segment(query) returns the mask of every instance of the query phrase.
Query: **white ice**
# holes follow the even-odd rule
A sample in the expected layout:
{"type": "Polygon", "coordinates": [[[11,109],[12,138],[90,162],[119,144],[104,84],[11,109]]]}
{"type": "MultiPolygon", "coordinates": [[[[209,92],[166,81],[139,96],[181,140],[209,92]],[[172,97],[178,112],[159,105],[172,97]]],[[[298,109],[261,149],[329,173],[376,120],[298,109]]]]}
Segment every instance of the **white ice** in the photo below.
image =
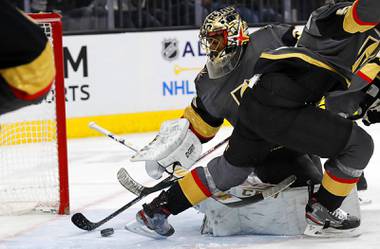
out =
{"type": "MultiPolygon", "coordinates": [[[[375,147],[375,153],[366,171],[366,176],[369,183],[369,188],[366,194],[368,198],[372,199],[372,204],[362,207],[362,234],[359,238],[341,239],[315,239],[300,237],[264,236],[258,235],[223,237],[214,237],[199,234],[203,215],[198,213],[193,208],[177,216],[171,216],[170,221],[177,231],[172,237],[164,240],[155,240],[126,231],[123,226],[134,218],[135,214],[141,206],[142,202],[137,204],[94,231],[90,232],[80,230],[71,223],[70,216],[43,215],[5,216],[0,217],[0,249],[45,249],[49,248],[70,249],[109,249],[149,249],[155,248],[166,249],[201,249],[205,248],[210,249],[238,249],[245,248],[249,249],[302,248],[314,249],[313,248],[376,249],[380,248],[380,194],[380,151],[375,147]],[[110,237],[101,237],[100,230],[112,226],[116,232],[110,237]]],[[[128,158],[133,152],[106,137],[73,140],[69,140],[69,172],[71,213],[81,212],[92,221],[99,221],[135,197],[121,187],[117,181],[116,174],[120,167],[125,167],[139,182],[153,184],[144,173],[143,165],[136,163],[130,163],[128,158]]],[[[141,146],[152,138],[152,133],[125,135],[129,141],[141,146]]],[[[376,142],[380,143],[380,126],[367,128],[376,142]]],[[[213,141],[219,142],[230,133],[232,129],[224,128],[213,141]]],[[[155,194],[145,200],[150,200],[155,194]]]]}

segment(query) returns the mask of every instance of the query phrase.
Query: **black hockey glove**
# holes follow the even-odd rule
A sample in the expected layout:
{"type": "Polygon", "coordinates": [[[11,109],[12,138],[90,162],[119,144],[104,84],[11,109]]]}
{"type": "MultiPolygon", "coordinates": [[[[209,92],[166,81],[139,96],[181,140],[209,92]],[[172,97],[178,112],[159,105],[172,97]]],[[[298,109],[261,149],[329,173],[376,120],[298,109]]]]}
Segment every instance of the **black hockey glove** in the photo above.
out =
{"type": "Polygon", "coordinates": [[[379,108],[369,110],[367,111],[362,120],[363,123],[367,126],[368,126],[375,123],[379,123],[380,121],[380,108],[378,107],[379,108]]]}
{"type": "Polygon", "coordinates": [[[295,29],[295,26],[290,26],[288,30],[284,33],[281,39],[284,44],[284,45],[289,46],[295,46],[298,41],[299,37],[300,37],[301,33],[295,29]]]}
{"type": "Polygon", "coordinates": [[[365,113],[362,119],[362,122],[367,126],[368,126],[375,123],[379,123],[380,121],[380,102],[379,95],[377,95],[375,101],[372,102],[372,103],[365,113]]]}

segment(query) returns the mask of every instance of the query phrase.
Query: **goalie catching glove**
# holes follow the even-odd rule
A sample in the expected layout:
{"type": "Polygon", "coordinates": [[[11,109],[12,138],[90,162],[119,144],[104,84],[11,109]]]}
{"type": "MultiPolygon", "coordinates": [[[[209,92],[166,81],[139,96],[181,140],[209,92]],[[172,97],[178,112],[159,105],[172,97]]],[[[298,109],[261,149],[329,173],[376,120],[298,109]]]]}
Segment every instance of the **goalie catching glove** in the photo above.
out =
{"type": "Polygon", "coordinates": [[[149,144],[144,147],[131,157],[130,161],[145,161],[145,168],[149,176],[155,179],[161,178],[164,171],[175,163],[177,163],[185,169],[190,169],[191,167],[201,155],[202,147],[201,143],[197,137],[189,128],[190,122],[186,119],[176,119],[174,120],[165,121],[161,126],[159,132],[156,136],[149,144]]]}

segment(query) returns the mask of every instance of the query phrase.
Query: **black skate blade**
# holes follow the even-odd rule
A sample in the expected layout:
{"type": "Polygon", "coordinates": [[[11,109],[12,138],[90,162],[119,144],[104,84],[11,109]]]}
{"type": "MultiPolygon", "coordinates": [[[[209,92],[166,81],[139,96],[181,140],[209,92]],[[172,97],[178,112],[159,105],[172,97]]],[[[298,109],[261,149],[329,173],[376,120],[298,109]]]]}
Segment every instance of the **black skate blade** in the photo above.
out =
{"type": "Polygon", "coordinates": [[[167,236],[164,236],[160,235],[154,231],[141,224],[135,220],[133,221],[132,221],[125,226],[125,229],[133,233],[140,235],[158,240],[165,239],[167,239],[167,236]]]}

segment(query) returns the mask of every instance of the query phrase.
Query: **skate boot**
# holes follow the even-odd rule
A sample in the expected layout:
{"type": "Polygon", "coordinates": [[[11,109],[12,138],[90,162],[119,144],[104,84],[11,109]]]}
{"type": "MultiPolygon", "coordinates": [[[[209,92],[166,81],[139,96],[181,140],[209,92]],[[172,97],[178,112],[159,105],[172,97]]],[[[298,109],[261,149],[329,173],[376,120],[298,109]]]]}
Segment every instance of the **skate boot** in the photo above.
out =
{"type": "Polygon", "coordinates": [[[360,231],[359,229],[360,223],[360,219],[347,213],[339,208],[333,211],[329,211],[328,209],[318,202],[316,198],[312,194],[309,198],[309,202],[306,206],[306,221],[307,225],[304,234],[309,236],[320,237],[355,237],[360,235],[360,231]]]}
{"type": "Polygon", "coordinates": [[[172,235],[175,231],[173,227],[168,223],[168,217],[171,213],[164,207],[167,203],[167,195],[164,190],[158,197],[154,199],[151,203],[143,205],[143,209],[139,211],[136,215],[136,220],[142,225],[162,236],[168,237],[172,235]]]}

